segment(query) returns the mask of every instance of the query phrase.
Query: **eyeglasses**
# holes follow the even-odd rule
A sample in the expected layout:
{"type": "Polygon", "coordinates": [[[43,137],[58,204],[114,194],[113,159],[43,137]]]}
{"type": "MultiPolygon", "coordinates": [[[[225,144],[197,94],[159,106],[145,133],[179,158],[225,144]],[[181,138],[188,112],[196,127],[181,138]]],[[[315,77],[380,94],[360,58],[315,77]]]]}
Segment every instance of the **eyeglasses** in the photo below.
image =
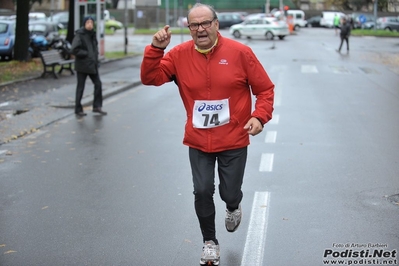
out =
{"type": "Polygon", "coordinates": [[[211,20],[207,20],[200,23],[192,23],[188,25],[188,28],[193,31],[194,31],[198,30],[200,26],[204,29],[209,28],[212,24],[212,22],[217,18],[215,18],[211,20]]]}

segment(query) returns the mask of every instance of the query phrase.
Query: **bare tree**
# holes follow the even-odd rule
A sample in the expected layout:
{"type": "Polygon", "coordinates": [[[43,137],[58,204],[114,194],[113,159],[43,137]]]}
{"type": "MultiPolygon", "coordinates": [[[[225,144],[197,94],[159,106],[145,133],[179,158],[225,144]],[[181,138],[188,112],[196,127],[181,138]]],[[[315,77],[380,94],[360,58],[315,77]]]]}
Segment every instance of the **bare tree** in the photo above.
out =
{"type": "Polygon", "coordinates": [[[30,0],[28,5],[26,4],[26,0],[16,0],[16,4],[17,8],[16,13],[16,33],[14,49],[14,58],[19,61],[28,61],[29,57],[29,52],[28,52],[30,40],[29,35],[29,27],[28,29],[29,21],[29,12],[33,3],[37,2],[41,4],[42,0],[30,0]]]}
{"type": "Polygon", "coordinates": [[[74,37],[74,31],[75,31],[74,27],[75,15],[74,17],[75,9],[75,2],[76,1],[72,0],[69,3],[69,16],[67,33],[66,40],[72,43],[72,41],[74,37]]]}
{"type": "Polygon", "coordinates": [[[29,15],[30,5],[26,5],[25,0],[17,0],[16,21],[16,32],[14,50],[14,58],[19,61],[28,61],[28,57],[29,53],[28,51],[29,45],[29,31],[28,27],[29,19],[29,15]]]}
{"type": "Polygon", "coordinates": [[[120,0],[112,0],[112,6],[115,10],[116,9],[118,5],[118,1],[120,0]]]}
{"type": "Polygon", "coordinates": [[[388,10],[388,0],[378,0],[378,8],[377,6],[378,11],[380,11],[387,12],[388,10]]]}

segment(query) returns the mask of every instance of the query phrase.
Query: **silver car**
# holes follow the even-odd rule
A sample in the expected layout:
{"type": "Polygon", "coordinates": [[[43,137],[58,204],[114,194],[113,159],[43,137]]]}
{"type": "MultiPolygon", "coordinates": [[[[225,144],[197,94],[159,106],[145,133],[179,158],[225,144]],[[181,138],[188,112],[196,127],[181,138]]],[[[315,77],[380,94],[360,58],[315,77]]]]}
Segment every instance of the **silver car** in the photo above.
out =
{"type": "Polygon", "coordinates": [[[229,31],[235,38],[239,38],[242,36],[246,36],[247,38],[258,37],[266,37],[266,39],[271,40],[276,36],[281,40],[283,40],[285,36],[289,35],[289,31],[287,22],[273,17],[256,17],[249,19],[247,19],[243,22],[239,24],[236,24],[230,27],[229,31]]]}
{"type": "Polygon", "coordinates": [[[387,16],[389,17],[381,17],[377,19],[376,28],[376,29],[380,29],[392,31],[395,30],[395,31],[399,31],[399,17],[391,16],[387,16]]]}

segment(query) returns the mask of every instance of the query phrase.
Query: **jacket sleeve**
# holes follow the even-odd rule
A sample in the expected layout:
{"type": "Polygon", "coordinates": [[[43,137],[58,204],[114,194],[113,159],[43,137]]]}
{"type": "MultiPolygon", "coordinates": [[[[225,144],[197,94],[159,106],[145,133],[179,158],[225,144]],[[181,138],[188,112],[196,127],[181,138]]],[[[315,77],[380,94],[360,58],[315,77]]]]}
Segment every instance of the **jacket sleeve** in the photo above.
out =
{"type": "Polygon", "coordinates": [[[174,73],[174,69],[172,57],[170,56],[170,52],[164,56],[164,50],[147,45],[145,49],[144,54],[143,60],[141,65],[140,74],[141,80],[144,85],[152,85],[159,86],[165,83],[173,80],[174,73]]]}
{"type": "Polygon", "coordinates": [[[82,49],[82,41],[79,34],[76,34],[73,40],[71,47],[71,53],[77,57],[80,58],[84,58],[88,56],[88,51],[82,49]]]}
{"type": "Polygon", "coordinates": [[[248,82],[251,87],[252,93],[256,96],[255,108],[251,116],[257,118],[264,124],[271,120],[272,116],[274,100],[274,88],[275,86],[269,77],[262,65],[251,50],[247,54],[247,64],[248,82]]]}

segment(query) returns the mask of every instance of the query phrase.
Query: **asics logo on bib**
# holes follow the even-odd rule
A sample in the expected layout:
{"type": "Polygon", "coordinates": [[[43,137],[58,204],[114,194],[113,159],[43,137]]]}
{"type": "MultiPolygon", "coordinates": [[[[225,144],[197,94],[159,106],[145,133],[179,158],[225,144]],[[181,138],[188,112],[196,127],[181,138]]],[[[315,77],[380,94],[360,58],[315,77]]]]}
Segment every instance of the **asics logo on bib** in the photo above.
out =
{"type": "Polygon", "coordinates": [[[223,106],[223,104],[218,104],[212,105],[204,103],[202,104],[198,107],[198,111],[201,112],[204,110],[209,111],[215,111],[222,110],[223,106]]]}

